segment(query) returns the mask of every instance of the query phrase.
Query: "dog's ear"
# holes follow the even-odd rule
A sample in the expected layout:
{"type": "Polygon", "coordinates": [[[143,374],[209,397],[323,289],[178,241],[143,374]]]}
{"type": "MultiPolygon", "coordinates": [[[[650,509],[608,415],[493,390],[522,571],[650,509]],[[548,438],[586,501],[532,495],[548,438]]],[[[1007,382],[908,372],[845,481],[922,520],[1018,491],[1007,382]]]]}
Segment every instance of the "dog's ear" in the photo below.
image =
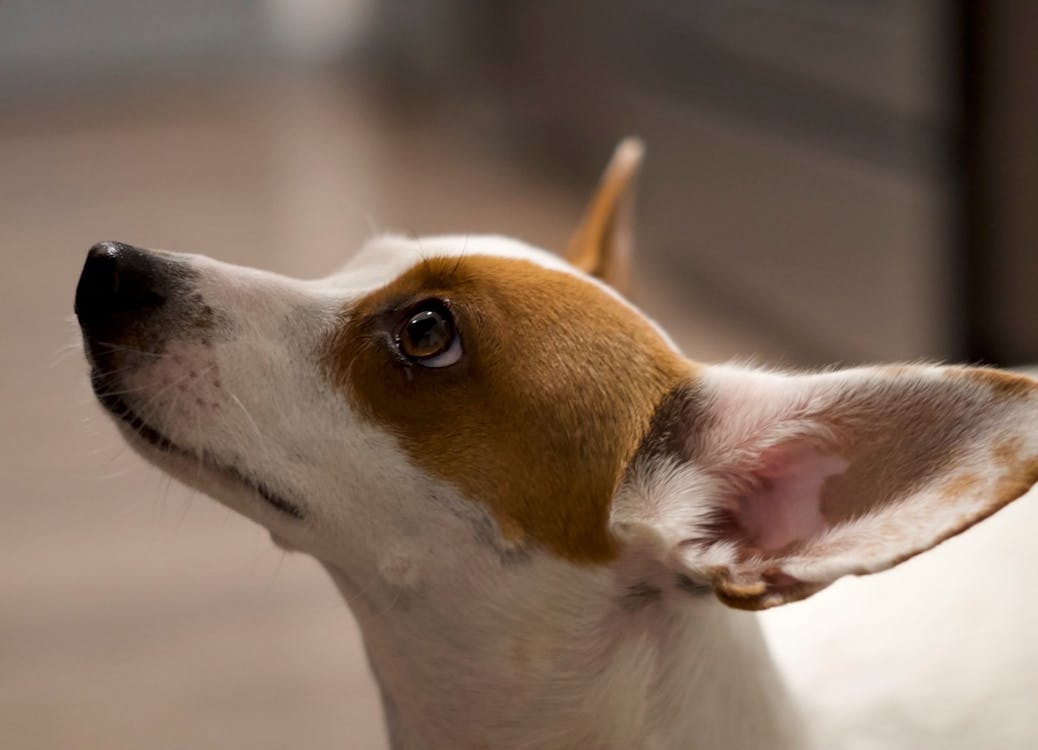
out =
{"type": "Polygon", "coordinates": [[[1026,492],[1038,479],[1038,382],[1022,376],[980,368],[926,367],[867,368],[798,376],[722,367],[704,367],[664,400],[629,467],[612,509],[611,526],[618,539],[635,549],[645,549],[679,575],[712,586],[721,601],[738,608],[761,609],[804,598],[846,574],[867,574],[887,569],[972,526],[1026,492]]]}
{"type": "Polygon", "coordinates": [[[630,260],[633,249],[633,209],[636,180],[644,154],[644,145],[638,138],[628,137],[618,144],[577,229],[572,236],[565,253],[566,259],[576,267],[601,279],[623,294],[628,293],[630,284],[630,260]]]}

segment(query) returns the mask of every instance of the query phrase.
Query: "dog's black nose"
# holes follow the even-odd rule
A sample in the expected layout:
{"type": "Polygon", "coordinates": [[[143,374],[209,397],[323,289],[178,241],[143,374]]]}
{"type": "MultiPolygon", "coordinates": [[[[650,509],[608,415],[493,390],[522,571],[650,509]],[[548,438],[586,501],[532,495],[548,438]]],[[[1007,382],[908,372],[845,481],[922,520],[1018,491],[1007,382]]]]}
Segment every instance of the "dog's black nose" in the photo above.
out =
{"type": "Polygon", "coordinates": [[[145,250],[117,242],[100,242],[89,250],[76,290],[74,309],[82,327],[89,331],[105,328],[127,314],[143,313],[163,305],[166,298],[161,268],[154,255],[145,250]]]}

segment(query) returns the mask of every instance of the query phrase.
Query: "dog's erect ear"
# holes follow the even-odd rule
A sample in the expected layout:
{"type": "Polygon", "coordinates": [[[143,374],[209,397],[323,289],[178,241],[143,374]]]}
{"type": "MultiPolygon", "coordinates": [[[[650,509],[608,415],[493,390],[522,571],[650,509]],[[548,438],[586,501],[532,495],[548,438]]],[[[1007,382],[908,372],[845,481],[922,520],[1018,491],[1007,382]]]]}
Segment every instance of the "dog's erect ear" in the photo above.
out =
{"type": "Polygon", "coordinates": [[[634,549],[645,549],[679,575],[712,585],[721,601],[738,608],[760,609],[804,598],[846,574],[867,574],[887,569],[972,526],[1026,492],[1038,479],[1038,381],[994,370],[947,367],[877,367],[809,375],[785,375],[725,367],[703,367],[664,400],[625,477],[612,509],[611,525],[616,537],[634,549]]]}
{"type": "Polygon", "coordinates": [[[628,137],[618,144],[579,226],[572,236],[565,254],[566,259],[576,267],[601,279],[623,294],[629,292],[631,254],[633,250],[633,208],[636,179],[644,154],[644,144],[637,138],[628,137]]]}

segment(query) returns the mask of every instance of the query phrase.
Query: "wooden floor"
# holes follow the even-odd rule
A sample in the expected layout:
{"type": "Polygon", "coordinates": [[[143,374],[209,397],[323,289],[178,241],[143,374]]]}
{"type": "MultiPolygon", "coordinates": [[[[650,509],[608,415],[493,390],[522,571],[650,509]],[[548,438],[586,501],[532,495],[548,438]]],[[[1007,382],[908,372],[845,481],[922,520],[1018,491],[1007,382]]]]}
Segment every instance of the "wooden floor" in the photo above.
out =
{"type": "MultiPolygon", "coordinates": [[[[319,276],[333,269],[375,227],[423,233],[492,231],[516,235],[543,246],[560,247],[579,212],[582,196],[527,169],[394,117],[342,82],[267,80],[260,84],[142,87],[128,95],[102,90],[5,102],[0,132],[0,336],[3,347],[0,395],[0,749],[221,748],[383,748],[385,743],[377,697],[351,617],[314,561],[278,552],[261,528],[166,480],[125,449],[90,397],[72,314],[73,290],[86,248],[99,239],[116,239],[144,246],[190,250],[298,276],[319,276]]],[[[707,360],[752,354],[766,358],[782,354],[649,278],[646,305],[692,355],[707,360]]]]}

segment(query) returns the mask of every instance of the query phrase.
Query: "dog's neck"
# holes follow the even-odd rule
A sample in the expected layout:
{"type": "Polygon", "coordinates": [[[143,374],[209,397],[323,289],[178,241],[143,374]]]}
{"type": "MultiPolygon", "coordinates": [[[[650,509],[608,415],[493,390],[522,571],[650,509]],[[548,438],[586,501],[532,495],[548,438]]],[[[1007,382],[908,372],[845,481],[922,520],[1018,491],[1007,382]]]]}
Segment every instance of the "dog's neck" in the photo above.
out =
{"type": "Polygon", "coordinates": [[[471,585],[455,580],[428,583],[426,588],[371,594],[333,565],[326,564],[361,625],[371,665],[380,686],[393,749],[513,747],[592,748],[798,748],[799,725],[765,647],[755,616],[726,609],[710,596],[634,581],[619,581],[616,572],[575,567],[539,557],[499,568],[491,585],[471,585]]]}

